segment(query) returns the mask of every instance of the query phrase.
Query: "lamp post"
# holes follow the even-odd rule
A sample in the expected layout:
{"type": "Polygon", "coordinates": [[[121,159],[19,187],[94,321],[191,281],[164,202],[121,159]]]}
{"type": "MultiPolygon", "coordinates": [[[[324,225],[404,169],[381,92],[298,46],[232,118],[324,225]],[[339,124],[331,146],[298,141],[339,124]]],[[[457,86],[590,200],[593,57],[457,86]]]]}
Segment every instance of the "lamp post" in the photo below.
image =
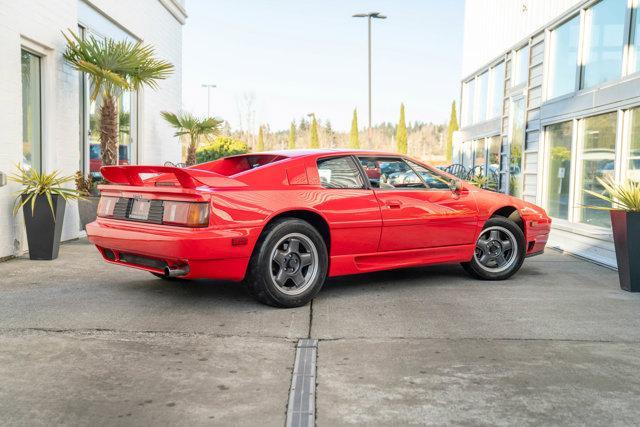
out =
{"type": "Polygon", "coordinates": [[[214,84],[202,84],[202,88],[203,87],[207,88],[207,117],[210,117],[210,89],[218,87],[214,84]]]}
{"type": "Polygon", "coordinates": [[[371,37],[372,19],[385,19],[388,17],[377,12],[370,12],[368,13],[360,13],[352,15],[352,17],[357,18],[367,18],[368,22],[368,117],[369,137],[371,136],[372,116],[372,103],[371,74],[372,76],[371,67],[372,62],[371,47],[371,37]]]}

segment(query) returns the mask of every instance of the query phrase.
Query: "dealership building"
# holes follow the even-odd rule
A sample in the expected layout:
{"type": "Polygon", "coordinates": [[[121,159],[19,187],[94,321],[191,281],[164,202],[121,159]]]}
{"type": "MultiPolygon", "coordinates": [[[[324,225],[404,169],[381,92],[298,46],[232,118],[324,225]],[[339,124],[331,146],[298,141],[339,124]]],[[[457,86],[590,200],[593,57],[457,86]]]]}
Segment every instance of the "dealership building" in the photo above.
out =
{"type": "MultiPolygon", "coordinates": [[[[181,148],[172,131],[159,114],[162,110],[178,111],[181,106],[182,27],[186,18],[184,0],[147,0],[125,1],[99,0],[0,0],[0,91],[2,102],[0,106],[0,225],[0,259],[21,254],[27,249],[23,220],[11,214],[18,185],[6,180],[6,176],[16,171],[16,164],[46,172],[59,171],[65,175],[72,175],[79,170],[87,175],[100,169],[97,111],[96,104],[89,99],[88,80],[65,62],[62,56],[66,42],[62,32],[73,31],[83,37],[110,38],[118,40],[140,41],[153,46],[157,56],[172,63],[176,69],[169,79],[161,81],[157,90],[146,89],[133,93],[124,93],[119,99],[119,162],[126,164],[160,164],[166,161],[179,161],[181,148]]],[[[77,207],[73,201],[66,208],[62,238],[68,240],[81,236],[77,207]]]]}
{"type": "Polygon", "coordinates": [[[640,180],[640,19],[639,0],[493,0],[477,1],[469,0],[465,3],[463,62],[460,114],[461,129],[454,144],[454,161],[484,172],[496,182],[499,190],[543,206],[553,219],[553,229],[549,245],[610,266],[616,266],[609,213],[589,207],[606,203],[584,191],[603,191],[598,179],[612,178],[619,181],[629,178],[640,180]]]}

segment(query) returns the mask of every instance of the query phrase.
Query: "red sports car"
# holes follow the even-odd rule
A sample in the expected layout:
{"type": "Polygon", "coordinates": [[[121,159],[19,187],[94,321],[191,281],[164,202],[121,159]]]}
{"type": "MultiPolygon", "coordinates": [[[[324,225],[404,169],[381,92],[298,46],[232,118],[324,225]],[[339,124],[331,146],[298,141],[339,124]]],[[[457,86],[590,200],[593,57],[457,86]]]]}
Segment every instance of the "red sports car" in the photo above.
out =
{"type": "Polygon", "coordinates": [[[294,150],[238,155],[187,168],[156,166],[111,166],[102,168],[102,175],[113,184],[102,186],[97,220],[86,227],[88,236],[108,262],[141,269],[163,278],[202,278],[244,281],[252,294],[261,302],[279,307],[293,307],[305,304],[318,293],[327,277],[441,263],[461,263],[472,276],[482,279],[499,280],[508,278],[520,269],[525,257],[542,253],[548,238],[551,221],[543,209],[520,199],[480,189],[409,157],[382,152],[335,150],[294,150]],[[372,178],[362,165],[380,165],[380,176],[372,178]]]}

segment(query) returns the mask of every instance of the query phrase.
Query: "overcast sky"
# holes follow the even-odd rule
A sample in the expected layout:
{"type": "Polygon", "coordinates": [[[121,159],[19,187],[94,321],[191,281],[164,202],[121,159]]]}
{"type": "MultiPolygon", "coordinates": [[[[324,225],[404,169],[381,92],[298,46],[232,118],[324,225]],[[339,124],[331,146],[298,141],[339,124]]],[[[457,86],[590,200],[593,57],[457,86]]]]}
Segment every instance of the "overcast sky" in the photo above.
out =
{"type": "Polygon", "coordinates": [[[366,19],[351,18],[354,13],[376,11],[386,14],[389,19],[373,21],[373,123],[398,120],[400,102],[405,102],[407,121],[444,122],[448,119],[451,100],[458,98],[462,46],[463,0],[212,0],[186,0],[188,18],[183,35],[183,108],[204,116],[207,111],[207,93],[201,84],[210,83],[219,86],[212,90],[211,113],[228,121],[236,128],[239,124],[239,113],[246,110],[245,97],[249,95],[255,98],[255,125],[268,123],[272,130],[288,128],[290,122],[312,112],[323,122],[328,118],[335,130],[349,129],[353,109],[357,107],[361,129],[367,123],[367,36],[366,19]]]}

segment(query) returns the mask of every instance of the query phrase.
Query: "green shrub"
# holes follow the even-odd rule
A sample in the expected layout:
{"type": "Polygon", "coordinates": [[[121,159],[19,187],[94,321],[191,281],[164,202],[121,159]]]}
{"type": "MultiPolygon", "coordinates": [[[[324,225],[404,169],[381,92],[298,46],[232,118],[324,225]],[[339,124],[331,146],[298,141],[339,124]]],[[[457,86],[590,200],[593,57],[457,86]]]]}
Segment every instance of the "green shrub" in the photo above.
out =
{"type": "Polygon", "coordinates": [[[196,152],[196,157],[197,163],[202,163],[212,161],[227,156],[246,153],[249,151],[248,147],[246,143],[228,136],[218,136],[211,142],[198,148],[196,152]]]}

